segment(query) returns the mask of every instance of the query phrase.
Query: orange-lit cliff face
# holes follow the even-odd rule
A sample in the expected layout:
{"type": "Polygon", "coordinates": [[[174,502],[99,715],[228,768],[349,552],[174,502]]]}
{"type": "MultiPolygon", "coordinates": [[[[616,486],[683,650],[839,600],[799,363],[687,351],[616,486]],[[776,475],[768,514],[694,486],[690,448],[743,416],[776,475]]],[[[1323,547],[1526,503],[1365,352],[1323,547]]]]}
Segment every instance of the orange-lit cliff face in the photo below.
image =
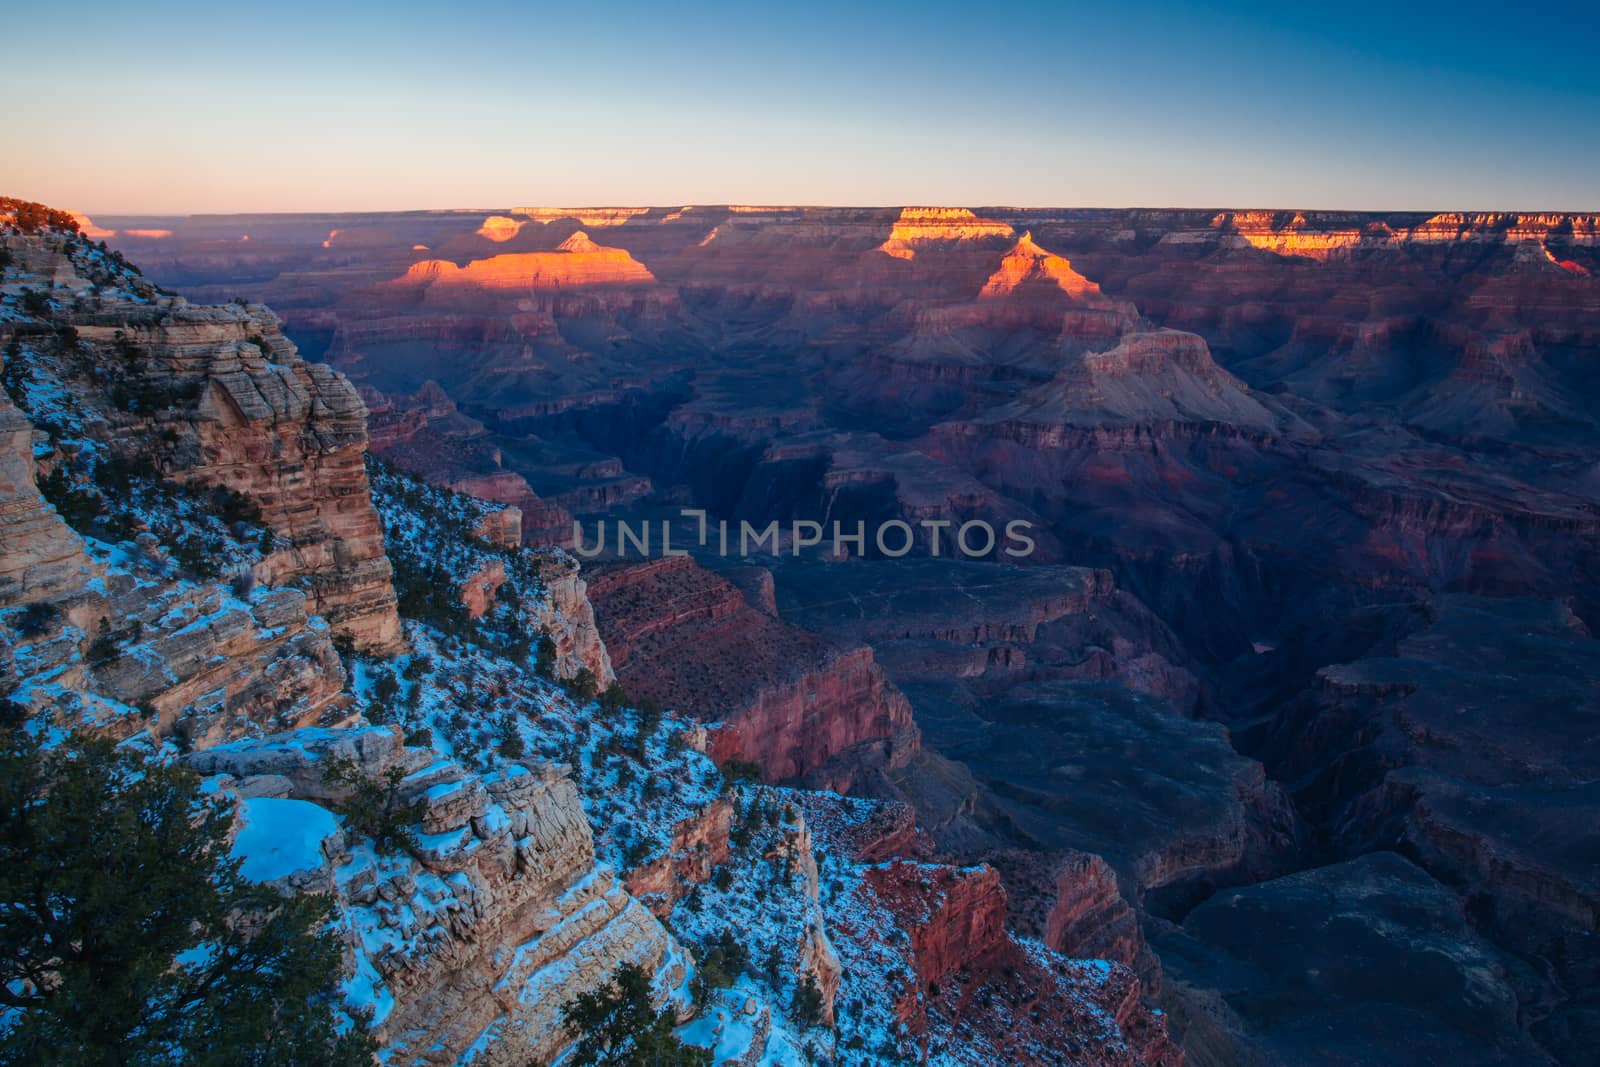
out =
{"type": "Polygon", "coordinates": [[[1074,298],[1080,298],[1100,295],[1100,287],[1073,269],[1069,261],[1040,247],[1029,232],[1024,232],[1013,248],[1003,258],[998,269],[990,277],[979,294],[980,298],[989,299],[1007,296],[1015,293],[1024,286],[1037,284],[1047,289],[1053,288],[1074,298]]]}
{"type": "Polygon", "coordinates": [[[1251,211],[1225,211],[1161,233],[1162,244],[1256,248],[1283,256],[1325,260],[1361,250],[1392,250],[1433,245],[1534,247],[1545,253],[1547,243],[1593,247],[1599,242],[1600,216],[1586,215],[1482,213],[1446,213],[1430,216],[1399,217],[1325,213],[1251,211]]]}
{"type": "Polygon", "coordinates": [[[970,210],[961,208],[909,207],[902,210],[885,242],[878,247],[880,251],[900,259],[912,260],[919,249],[956,241],[979,241],[992,238],[1007,238],[1013,236],[1013,228],[1006,223],[990,219],[981,219],[970,210]]]}
{"type": "Polygon", "coordinates": [[[598,208],[571,208],[519,207],[512,209],[511,214],[542,224],[568,219],[575,219],[583,226],[589,228],[601,228],[621,225],[632,219],[648,214],[651,209],[628,207],[598,208]]]}
{"type": "Polygon", "coordinates": [[[518,235],[523,223],[515,219],[504,216],[495,215],[488,217],[476,232],[478,236],[497,243],[503,243],[518,235]]]}
{"type": "MultiPolygon", "coordinates": [[[[561,243],[554,252],[508,253],[471,261],[463,267],[447,260],[430,259],[413,264],[402,276],[389,284],[401,286],[420,285],[446,289],[507,290],[544,290],[590,286],[651,284],[656,280],[649,270],[637,261],[625,249],[604,247],[595,243],[580,230],[561,243]]],[[[490,237],[498,242],[515,234],[490,237]]]]}

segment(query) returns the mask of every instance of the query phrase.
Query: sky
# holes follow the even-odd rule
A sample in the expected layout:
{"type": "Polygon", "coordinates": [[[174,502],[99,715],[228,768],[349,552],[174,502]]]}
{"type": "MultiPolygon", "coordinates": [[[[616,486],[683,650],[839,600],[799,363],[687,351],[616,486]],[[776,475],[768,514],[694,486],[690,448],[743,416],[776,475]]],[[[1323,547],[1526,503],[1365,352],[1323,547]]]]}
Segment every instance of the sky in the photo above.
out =
{"type": "Polygon", "coordinates": [[[1,192],[93,214],[328,211],[705,203],[1016,206],[1165,206],[1415,210],[1600,210],[1600,4],[1376,3],[981,2],[637,3],[445,2],[214,4],[152,0],[0,0],[1,192]]]}

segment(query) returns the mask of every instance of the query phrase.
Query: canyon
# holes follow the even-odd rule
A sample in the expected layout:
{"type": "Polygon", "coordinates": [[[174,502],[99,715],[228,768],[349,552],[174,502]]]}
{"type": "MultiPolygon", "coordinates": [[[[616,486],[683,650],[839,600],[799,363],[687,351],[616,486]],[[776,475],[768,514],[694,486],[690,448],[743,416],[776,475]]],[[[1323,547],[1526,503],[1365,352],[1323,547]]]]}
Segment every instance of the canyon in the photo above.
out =
{"type": "MultiPolygon", "coordinates": [[[[693,207],[96,219],[97,235],[179,296],[159,312],[73,313],[79,343],[116,356],[116,329],[176,388],[202,390],[160,455],[169,478],[244,494],[278,540],[250,570],[262,587],[296,586],[291,638],[232,654],[303,664],[331,654],[313,618],[372,653],[405,656],[360,449],[430,483],[493,502],[495,537],[572,549],[572,520],[670,523],[689,557],[590,559],[540,625],[573,618],[561,659],[685,719],[700,750],[771,785],[846,792],[855,799],[801,801],[806,837],[833,832],[808,915],[825,911],[843,823],[887,824],[857,852],[840,897],[924,931],[904,945],[835,944],[847,959],[895,955],[894,1025],[999,1062],[1053,1062],[1028,1033],[984,1032],[982,1019],[1045,1017],[1045,1002],[1108,1012],[1144,1062],[1381,1062],[1583,1062],[1595,1035],[1598,852],[1592,839],[1593,629],[1600,621],[1600,222],[1595,216],[964,208],[693,207]],[[787,540],[740,557],[698,537],[683,508],[731,523],[910,524],[915,548],[895,559],[868,540],[844,553],[787,540]],[[1030,522],[1035,549],[1025,558],[952,559],[948,543],[962,523],[1030,522]],[[1088,970],[1039,953],[1101,960],[1109,970],[1089,997],[1088,970]]],[[[741,816],[682,811],[659,836],[667,857],[629,883],[678,925],[693,894],[720,899],[712,867],[741,816]]],[[[16,526],[30,553],[8,588],[51,590],[96,565],[37,510],[16,526]]],[[[273,729],[328,727],[341,711],[329,671],[275,669],[306,680],[273,729]]],[[[201,743],[230,741],[263,715],[257,698],[222,683],[230,711],[201,743]]],[[[74,270],[21,243],[22,267],[72,295],[74,270]]],[[[206,678],[159,708],[165,722],[219,682],[206,678]]],[[[732,1034],[744,1008],[730,1000],[704,1016],[732,1034]]],[[[594,851],[620,860],[629,845],[597,826],[594,851]]]]}
{"type": "MultiPolygon", "coordinates": [[[[717,766],[749,763],[767,777],[885,775],[917,745],[908,707],[862,644],[811,637],[768,613],[772,655],[746,660],[709,703],[665,710],[614,685],[621,674],[648,688],[685,634],[655,647],[665,576],[581,565],[563,549],[529,544],[520,507],[430,484],[365,454],[395,426],[379,415],[371,438],[363,394],[341,373],[304,361],[263,304],[198,305],[147,280],[125,259],[45,211],[0,216],[0,378],[0,688],[8,729],[28,729],[62,752],[93,734],[188,768],[234,815],[230,854],[244,878],[280,893],[325,896],[342,955],[339,1019],[369,1029],[388,1063],[559,1063],[577,1036],[563,1021],[574,997],[600,993],[624,964],[643,968],[653,1009],[717,1063],[980,1063],[997,1048],[1022,1047],[1041,1057],[1069,1042],[1083,1063],[1136,1067],[1181,1061],[1133,971],[1011,936],[995,870],[934,863],[905,805],[738,779],[717,766]],[[1025,1010],[1017,1026],[999,1030],[979,1004],[938,998],[964,975],[1025,1010]],[[721,952],[736,929],[747,962],[730,965],[721,952]],[[600,604],[637,602],[635,614],[595,612],[600,604]]],[[[685,620],[745,624],[746,599],[724,580],[684,560],[676,572],[685,620]]],[[[660,681],[664,700],[700,685],[691,662],[680,691],[660,681]]]]}

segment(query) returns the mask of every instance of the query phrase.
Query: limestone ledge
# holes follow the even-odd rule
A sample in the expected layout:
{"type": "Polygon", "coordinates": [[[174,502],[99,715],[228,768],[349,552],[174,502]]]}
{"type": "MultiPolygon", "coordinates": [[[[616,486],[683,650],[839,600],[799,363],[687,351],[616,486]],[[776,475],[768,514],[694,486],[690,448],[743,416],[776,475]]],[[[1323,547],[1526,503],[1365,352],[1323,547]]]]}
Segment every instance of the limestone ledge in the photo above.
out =
{"type": "Polygon", "coordinates": [[[292,888],[334,892],[349,946],[349,985],[376,1007],[375,1030],[392,1064],[453,1065],[471,1048],[477,1064],[551,1064],[571,1042],[560,1024],[560,1006],[578,993],[599,986],[624,962],[638,963],[653,975],[658,1004],[673,1003],[685,1013],[692,964],[686,952],[607,867],[596,865],[590,828],[574,784],[556,764],[508,764],[490,773],[474,773],[428,749],[405,748],[397,728],[368,727],[342,730],[301,730],[193,753],[188,762],[238,795],[301,799],[337,809],[350,786],[327,780],[325,770],[337,759],[349,760],[362,776],[380,779],[396,767],[401,773],[397,801],[422,804],[415,845],[409,852],[378,854],[346,826],[340,839],[324,843],[324,862],[316,870],[293,872],[292,888]]]}

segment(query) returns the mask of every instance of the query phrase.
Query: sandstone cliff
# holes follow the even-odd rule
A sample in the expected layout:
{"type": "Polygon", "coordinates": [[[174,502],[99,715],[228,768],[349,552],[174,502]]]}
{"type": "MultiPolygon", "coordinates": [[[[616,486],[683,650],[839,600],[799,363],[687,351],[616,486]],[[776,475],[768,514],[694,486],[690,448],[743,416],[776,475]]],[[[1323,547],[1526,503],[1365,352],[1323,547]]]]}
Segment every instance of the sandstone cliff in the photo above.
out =
{"type": "Polygon", "coordinates": [[[57,301],[48,318],[57,342],[29,366],[41,395],[50,384],[72,391],[105,415],[88,430],[124,462],[155,468],[165,477],[196,487],[220,489],[243,496],[277,540],[254,569],[260,582],[303,585],[315,610],[357,646],[379,652],[397,649],[401,638],[378,519],[366,497],[364,406],[347,381],[325,367],[301,361],[269,311],[259,306],[190,307],[182,298],[159,294],[140,280],[116,290],[114,269],[88,251],[71,256],[41,238],[18,238],[9,243],[20,275],[44,278],[72,295],[57,301]]]}
{"type": "MultiPolygon", "coordinates": [[[[559,1006],[578,993],[602,985],[621,962],[636,962],[654,975],[659,998],[687,1009],[686,989],[692,965],[680,946],[595,858],[588,822],[573,783],[548,764],[507,764],[491,774],[475,774],[431,751],[402,747],[398,729],[363,730],[292,732],[255,742],[209,749],[191,757],[191,763],[243,798],[245,822],[234,854],[268,865],[278,861],[249,837],[255,806],[277,815],[292,802],[337,806],[338,794],[323,778],[330,760],[344,757],[371,780],[399,768],[399,803],[421,802],[420,848],[410,855],[380,855],[362,841],[331,836],[305,865],[266,871],[296,888],[336,893],[352,944],[355,989],[375,1013],[374,1024],[388,1056],[416,1064],[456,1064],[472,1049],[475,1063],[551,1062],[571,1039],[561,1029],[559,1006]]],[[[315,814],[291,809],[298,820],[315,814]]]]}
{"type": "Polygon", "coordinates": [[[590,584],[602,631],[623,685],[631,693],[721,724],[710,745],[715,758],[755,764],[771,781],[811,777],[845,789],[856,772],[854,760],[886,768],[902,760],[915,748],[915,733],[904,698],[886,681],[867,648],[834,645],[752,609],[735,587],[684,557],[671,557],[640,564],[619,565],[605,569],[590,584]]]}
{"type": "MultiPolygon", "coordinates": [[[[7,396],[0,395],[0,607],[47,601],[82,593],[92,576],[91,563],[80,540],[43,500],[36,485],[32,426],[7,396]]],[[[20,348],[10,358],[19,359],[20,348]]]]}
{"type": "Polygon", "coordinates": [[[403,276],[388,284],[395,286],[419,286],[434,290],[534,290],[589,286],[651,284],[656,278],[624,249],[600,246],[579,230],[550,252],[508,253],[470,262],[464,268],[446,260],[424,260],[411,265],[403,276]]]}

